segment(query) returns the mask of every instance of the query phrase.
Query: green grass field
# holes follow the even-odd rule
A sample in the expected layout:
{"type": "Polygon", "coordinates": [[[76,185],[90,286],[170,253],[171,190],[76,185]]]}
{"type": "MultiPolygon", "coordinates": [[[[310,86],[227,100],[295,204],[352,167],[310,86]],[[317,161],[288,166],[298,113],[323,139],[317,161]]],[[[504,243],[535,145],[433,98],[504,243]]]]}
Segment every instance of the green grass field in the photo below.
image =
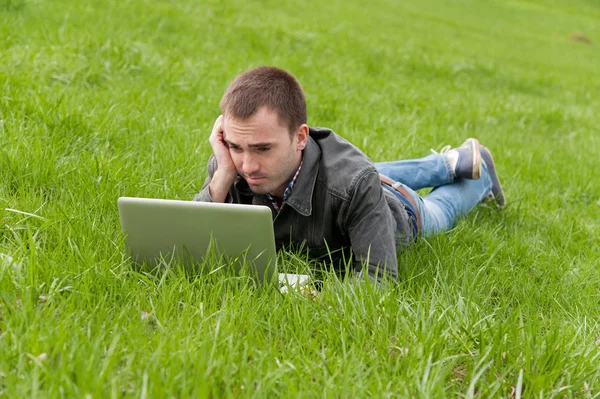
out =
{"type": "MultiPolygon", "coordinates": [[[[373,397],[600,397],[600,3],[594,0],[370,1],[159,1],[155,0],[101,1],[0,0],[0,397],[373,397]],[[226,274],[199,277],[172,267],[157,273],[136,272],[125,255],[116,202],[121,195],[191,200],[204,181],[210,149],[207,136],[219,112],[218,103],[227,84],[246,68],[263,64],[276,65],[295,73],[307,93],[310,126],[328,126],[363,149],[375,161],[420,157],[445,144],[457,145],[473,135],[493,150],[510,205],[501,213],[483,204],[451,232],[418,243],[399,255],[400,281],[380,288],[326,274],[321,293],[313,295],[254,287],[245,279],[226,274]],[[569,39],[572,34],[584,34],[592,43],[569,39]]],[[[301,254],[282,254],[282,267],[292,271],[306,266],[301,254]]]]}

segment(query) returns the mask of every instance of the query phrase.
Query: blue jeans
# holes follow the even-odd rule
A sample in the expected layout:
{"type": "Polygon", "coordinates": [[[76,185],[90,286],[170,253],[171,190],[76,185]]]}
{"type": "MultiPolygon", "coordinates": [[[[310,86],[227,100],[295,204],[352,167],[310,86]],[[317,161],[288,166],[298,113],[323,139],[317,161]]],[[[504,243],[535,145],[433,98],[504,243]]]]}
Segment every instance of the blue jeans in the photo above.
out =
{"type": "Polygon", "coordinates": [[[487,196],[492,187],[490,176],[486,165],[482,161],[482,171],[480,179],[472,180],[461,178],[455,179],[446,154],[433,154],[420,159],[374,163],[379,173],[403,185],[416,202],[421,219],[421,236],[430,236],[443,231],[450,230],[460,218],[466,215],[487,196]],[[430,187],[435,187],[427,196],[422,197],[414,191],[430,187]]]}

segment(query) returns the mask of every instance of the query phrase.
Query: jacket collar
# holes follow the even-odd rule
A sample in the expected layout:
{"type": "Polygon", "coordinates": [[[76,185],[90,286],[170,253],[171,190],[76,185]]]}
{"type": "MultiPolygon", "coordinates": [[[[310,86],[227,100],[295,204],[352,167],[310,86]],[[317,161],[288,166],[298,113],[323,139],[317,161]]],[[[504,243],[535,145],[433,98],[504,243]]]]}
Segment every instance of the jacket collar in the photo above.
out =
{"type": "Polygon", "coordinates": [[[321,155],[321,150],[318,144],[309,136],[308,141],[303,153],[303,165],[296,182],[290,195],[286,201],[286,204],[293,208],[295,211],[304,216],[310,216],[312,212],[312,201],[313,193],[317,177],[321,155]]]}
{"type": "MultiPolygon", "coordinates": [[[[321,155],[321,150],[319,146],[312,137],[309,136],[307,144],[303,152],[303,164],[295,184],[291,193],[285,203],[303,216],[310,216],[312,213],[312,198],[318,172],[321,155]]],[[[240,194],[247,196],[253,196],[252,203],[255,205],[264,205],[268,203],[265,195],[256,195],[250,189],[246,181],[239,176],[235,184],[236,188],[240,194]]]]}

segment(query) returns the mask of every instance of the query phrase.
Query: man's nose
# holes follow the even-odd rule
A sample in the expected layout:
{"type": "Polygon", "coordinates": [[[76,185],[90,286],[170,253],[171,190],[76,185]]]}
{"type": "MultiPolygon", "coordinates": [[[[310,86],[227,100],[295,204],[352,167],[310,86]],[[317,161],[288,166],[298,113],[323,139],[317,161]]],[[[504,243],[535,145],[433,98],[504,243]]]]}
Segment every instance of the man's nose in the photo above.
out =
{"type": "Polygon", "coordinates": [[[245,175],[252,175],[256,173],[260,168],[259,164],[254,158],[252,155],[245,155],[243,161],[243,171],[245,175]]]}

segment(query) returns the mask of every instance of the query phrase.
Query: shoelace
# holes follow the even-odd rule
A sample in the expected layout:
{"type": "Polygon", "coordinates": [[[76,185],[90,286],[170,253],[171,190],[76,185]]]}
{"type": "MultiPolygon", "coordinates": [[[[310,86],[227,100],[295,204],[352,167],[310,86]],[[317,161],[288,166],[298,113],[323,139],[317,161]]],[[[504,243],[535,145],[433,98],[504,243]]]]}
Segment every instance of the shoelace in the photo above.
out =
{"type": "Polygon", "coordinates": [[[451,145],[446,145],[438,152],[433,149],[430,149],[430,151],[434,154],[441,154],[449,152],[452,148],[451,145]]]}

